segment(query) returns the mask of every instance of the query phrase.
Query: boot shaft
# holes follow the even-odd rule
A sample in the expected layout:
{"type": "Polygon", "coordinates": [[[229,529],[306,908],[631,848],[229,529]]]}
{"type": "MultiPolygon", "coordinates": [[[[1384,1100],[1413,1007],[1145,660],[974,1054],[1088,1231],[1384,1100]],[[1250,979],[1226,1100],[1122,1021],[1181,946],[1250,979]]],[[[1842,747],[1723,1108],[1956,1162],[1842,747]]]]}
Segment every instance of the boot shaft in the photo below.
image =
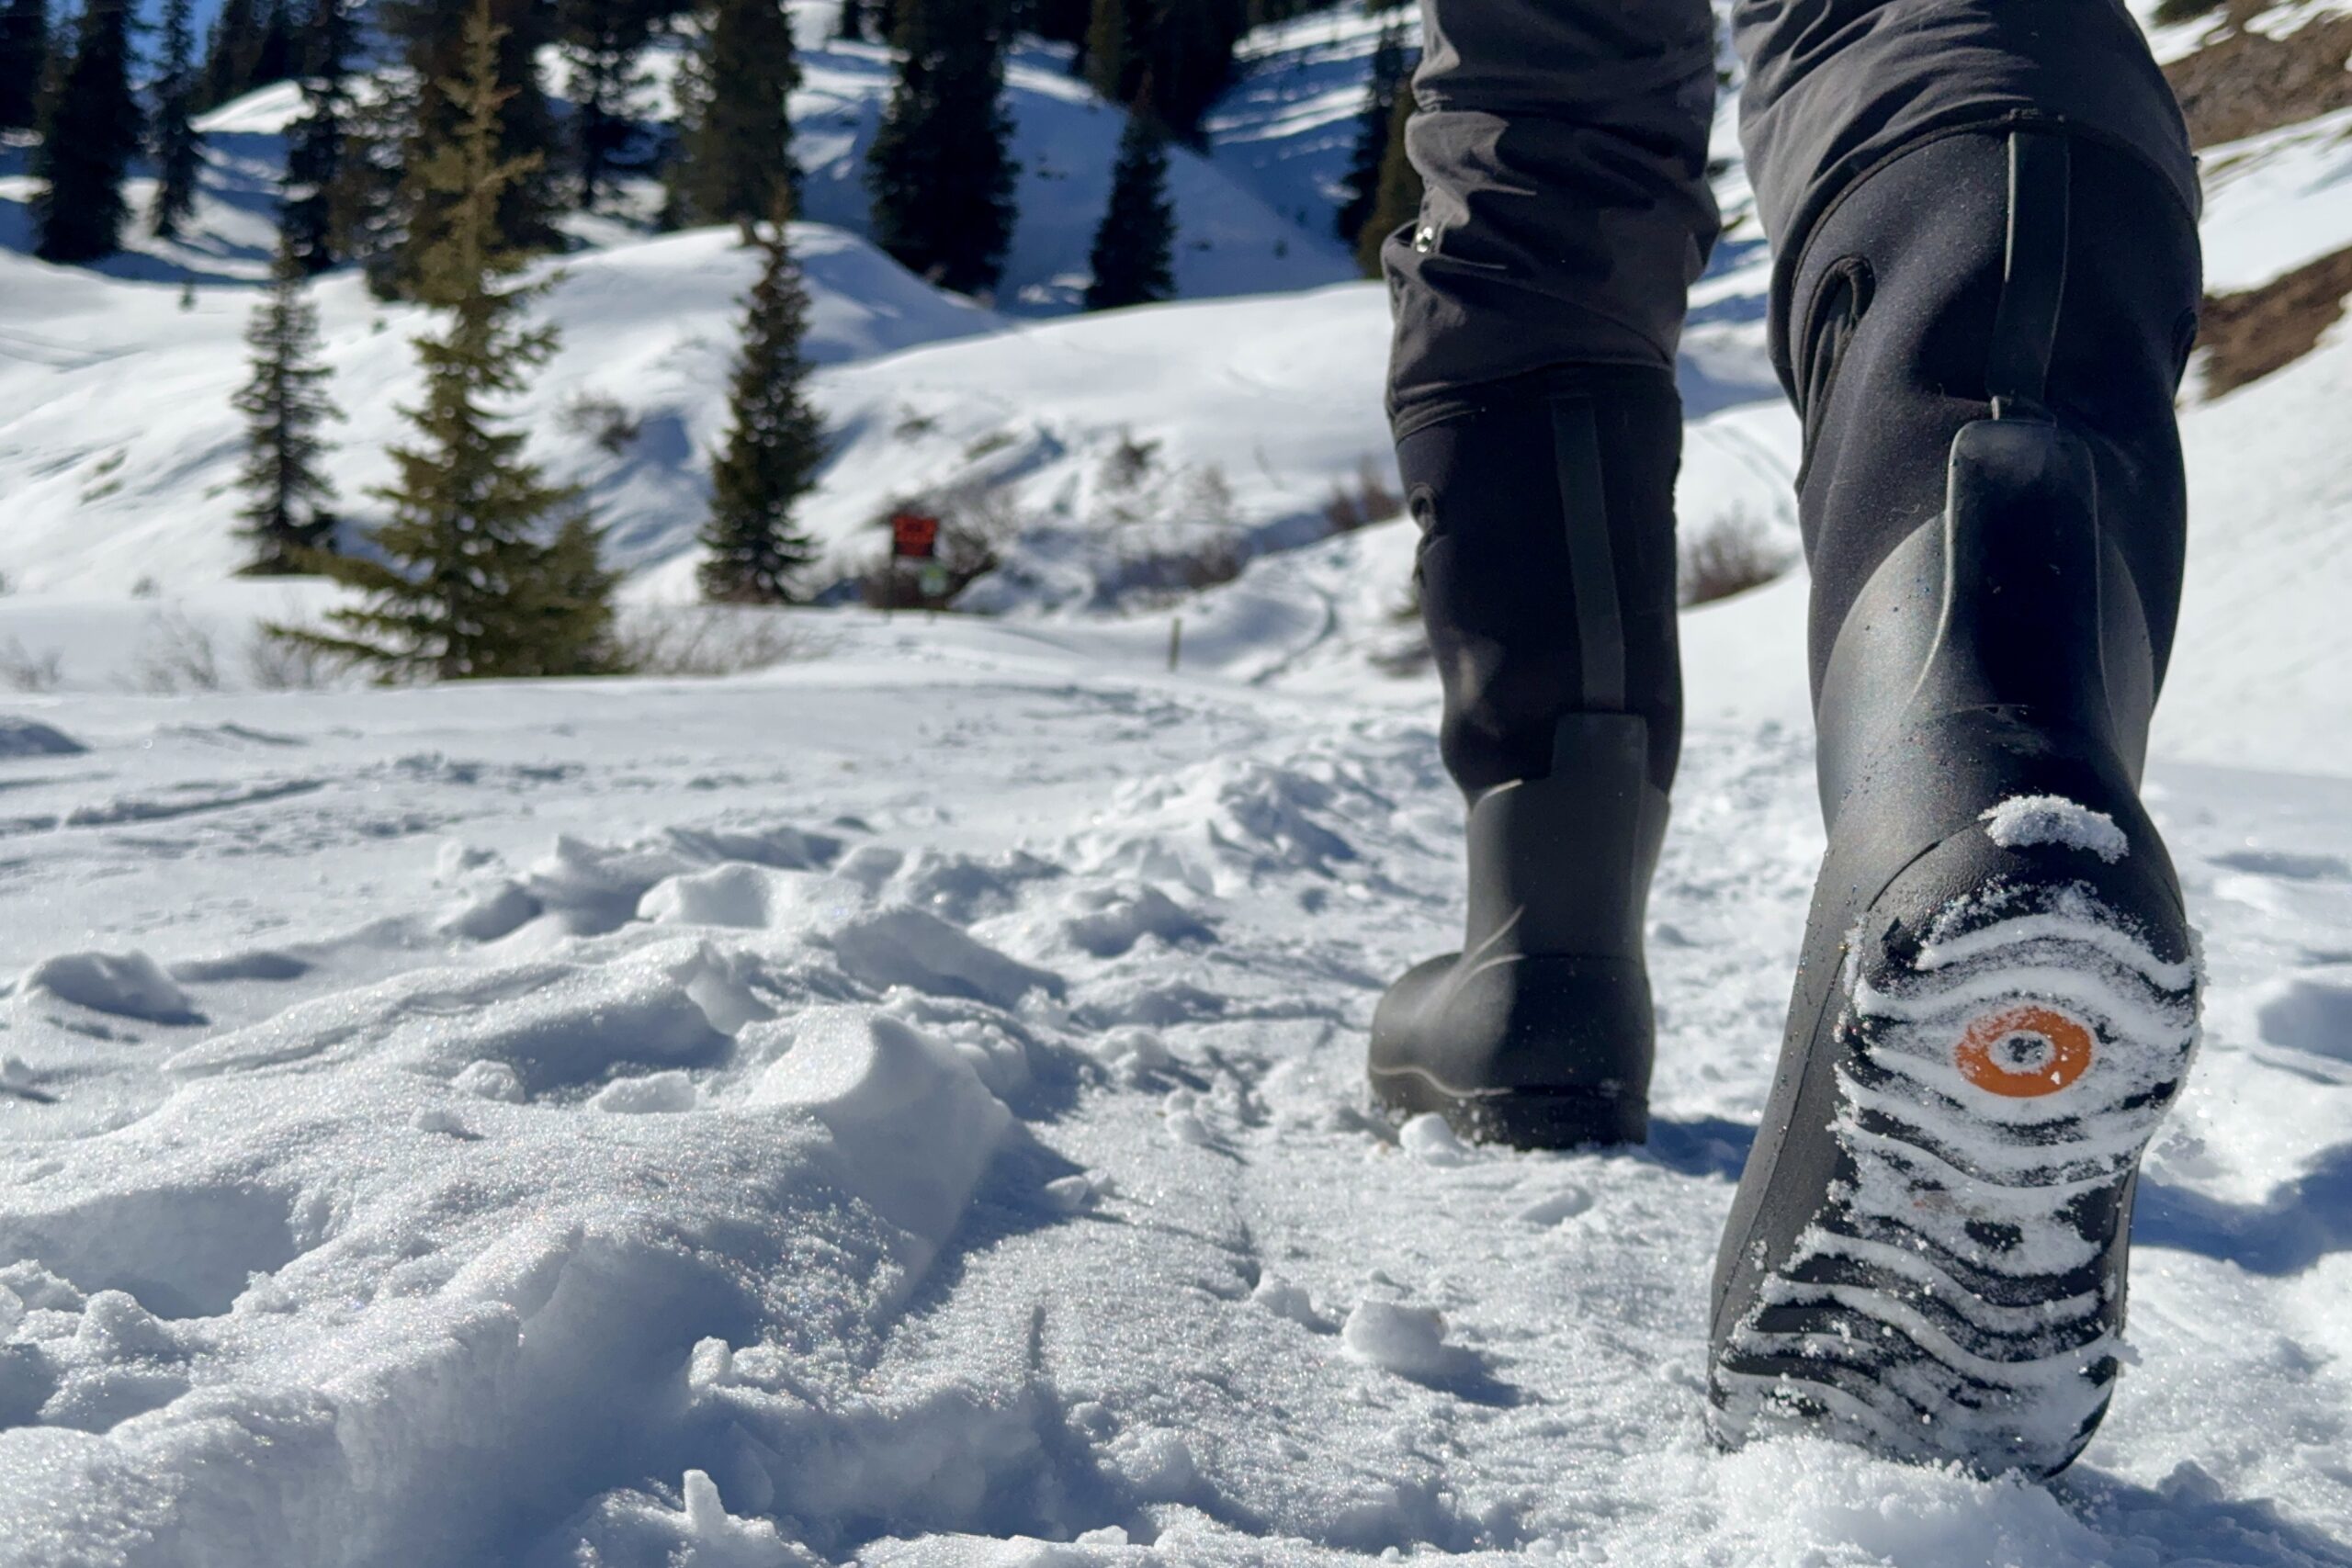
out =
{"type": "Polygon", "coordinates": [[[1398,440],[1400,469],[1421,537],[1415,568],[1421,606],[1444,697],[1440,746],[1448,770],[1471,799],[1504,784],[1550,775],[1560,720],[1574,713],[1634,714],[1646,722],[1646,775],[1657,789],[1669,788],[1679,754],[1681,719],[1673,506],[1682,434],[1679,400],[1668,373],[1636,367],[1581,367],[1485,387],[1447,403],[1419,409],[1398,440]]]}
{"type": "MultiPolygon", "coordinates": [[[[1895,613],[1939,615],[1948,583],[1926,598],[1892,592],[1881,572],[1909,581],[1928,569],[1972,571],[1984,580],[1962,597],[1987,605],[2053,573],[2064,585],[2041,597],[2038,629],[2019,616],[2003,650],[1980,637],[1992,703],[2045,702],[2105,679],[2109,714],[2097,723],[2136,774],[2151,707],[2170,652],[2186,536],[2186,491],[2173,402],[2195,330],[2200,261],[2194,226],[2165,181],[2136,158],[2098,142],[2046,130],[1950,135],[1911,152],[1854,186],[1817,227],[1793,275],[1788,355],[1806,434],[1800,510],[1815,586],[1810,646],[1824,744],[1825,807],[1833,806],[1846,756],[1862,746],[1848,730],[1849,682],[1833,692],[1849,627],[1890,628],[1895,613]],[[1982,491],[2010,498],[1984,512],[1963,557],[1943,547],[1947,498],[1982,491]],[[2053,446],[2019,434],[1955,446],[1964,426],[1994,417],[2055,424],[2065,438],[2053,446]],[[2086,533],[2075,513],[2025,498],[2075,492],[2099,521],[2086,533]],[[2030,481],[2018,463],[2085,469],[2030,481]]],[[[1900,679],[1884,660],[1869,660],[1874,681],[1900,679]]],[[[1919,654],[1934,645],[1913,626],[1919,654]]]]}

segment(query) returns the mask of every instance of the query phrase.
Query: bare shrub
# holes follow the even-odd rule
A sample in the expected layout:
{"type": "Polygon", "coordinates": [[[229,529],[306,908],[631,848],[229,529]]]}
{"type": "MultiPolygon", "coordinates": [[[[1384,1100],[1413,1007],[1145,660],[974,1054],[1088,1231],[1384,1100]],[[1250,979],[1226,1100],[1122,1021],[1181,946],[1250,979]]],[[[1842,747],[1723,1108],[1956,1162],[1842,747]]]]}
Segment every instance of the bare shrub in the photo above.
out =
{"type": "Polygon", "coordinates": [[[0,645],[0,682],[15,692],[32,694],[52,692],[62,685],[63,679],[62,650],[51,648],[36,654],[30,651],[16,637],[11,637],[0,645]]]}
{"type": "Polygon", "coordinates": [[[269,692],[323,690],[335,685],[346,667],[330,654],[315,647],[265,631],[256,634],[244,645],[243,659],[247,679],[255,690],[269,692]]]}
{"type": "Polygon", "coordinates": [[[1117,492],[1131,491],[1138,489],[1158,466],[1161,442],[1138,440],[1130,430],[1123,428],[1118,443],[1105,458],[1101,472],[1101,482],[1105,489],[1117,492]]]}
{"type": "Polygon", "coordinates": [[[821,651],[820,640],[787,612],[766,607],[704,604],[661,604],[626,607],[618,617],[616,635],[621,666],[634,674],[672,679],[716,678],[752,672],[815,657],[821,651]]]}
{"type": "Polygon", "coordinates": [[[151,694],[166,695],[220,692],[225,684],[214,636],[175,606],[153,613],[134,653],[128,682],[133,690],[151,694]]]}
{"type": "Polygon", "coordinates": [[[1333,535],[1351,533],[1402,515],[1405,502],[1389,482],[1385,472],[1377,460],[1368,456],[1362,460],[1352,484],[1345,481],[1335,483],[1324,514],[1333,535]]]}
{"type": "Polygon", "coordinates": [[[1418,569],[1408,580],[1405,596],[1389,609],[1388,617],[1392,625],[1419,627],[1423,624],[1423,596],[1421,577],[1418,569]]]}
{"type": "Polygon", "coordinates": [[[635,445],[642,433],[642,419],[607,393],[582,390],[565,400],[558,413],[559,427],[568,434],[589,439],[610,456],[620,457],[635,445]]]}
{"type": "Polygon", "coordinates": [[[1161,593],[1195,592],[1235,581],[1241,575],[1250,558],[1230,530],[1219,529],[1204,534],[1189,545],[1126,558],[1122,564],[1122,577],[1126,587],[1161,593]]]}
{"type": "Polygon", "coordinates": [[[1686,607],[1717,602],[1773,581],[1785,573],[1792,563],[1788,550],[1773,542],[1763,524],[1747,508],[1736,507],[1694,536],[1684,539],[1679,553],[1679,602],[1686,607]]]}
{"type": "Polygon", "coordinates": [[[1147,598],[1173,596],[1230,582],[1241,575],[1251,557],[1241,534],[1237,502],[1222,467],[1209,464],[1158,471],[1158,479],[1147,485],[1141,481],[1152,472],[1148,467],[1135,487],[1110,504],[1096,526],[1114,539],[1118,560],[1109,592],[1141,592],[1147,598]]]}
{"type": "Polygon", "coordinates": [[[1414,631],[1401,633],[1374,645],[1367,657],[1376,671],[1394,679],[1405,679],[1420,675],[1433,665],[1433,651],[1425,633],[1414,631]]]}

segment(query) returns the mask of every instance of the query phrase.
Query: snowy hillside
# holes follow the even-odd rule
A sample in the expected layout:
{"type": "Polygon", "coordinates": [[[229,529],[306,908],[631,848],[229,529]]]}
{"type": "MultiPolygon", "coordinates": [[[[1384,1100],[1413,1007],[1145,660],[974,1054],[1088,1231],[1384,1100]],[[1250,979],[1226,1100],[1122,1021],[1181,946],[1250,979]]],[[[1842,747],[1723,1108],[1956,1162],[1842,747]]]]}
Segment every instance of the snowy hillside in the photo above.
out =
{"type": "MultiPolygon", "coordinates": [[[[999,293],[1005,309],[1023,313],[1058,313],[1077,309],[1088,277],[1088,254],[1109,193],[1111,168],[1125,117],[1070,75],[1065,52],[1030,46],[1015,51],[1007,70],[1007,107],[1015,123],[1010,153],[1023,174],[1015,197],[1020,217],[999,293]]],[[[267,275],[285,129],[302,113],[300,90],[291,83],[265,87],[199,118],[210,156],[197,212],[178,243],[131,231],[126,254],[100,266],[111,276],[177,282],[259,281],[267,275]]],[[[1232,178],[1200,155],[1181,148],[1173,151],[1169,187],[1182,237],[1176,258],[1177,285],[1183,298],[1216,297],[1317,287],[1357,276],[1345,247],[1272,209],[1251,183],[1232,178]]],[[[869,214],[864,162],[892,86],[890,51],[829,37],[835,6],[797,4],[804,83],[792,100],[796,156],[804,172],[803,214],[816,221],[863,232],[869,214]]],[[[27,205],[32,189],[23,150],[0,150],[0,248],[22,252],[31,247],[27,205]]],[[[643,111],[654,121],[673,114],[669,85],[680,60],[673,45],[649,54],[643,111]]],[[[577,220],[579,237],[591,243],[628,243],[634,235],[621,224],[577,220]]],[[[542,75],[560,110],[563,62],[551,51],[542,60],[542,75]]],[[[134,211],[145,211],[153,181],[134,178],[126,191],[134,211]]]]}
{"type": "MultiPolygon", "coordinates": [[[[792,612],[796,658],[752,677],[419,689],[260,691],[243,659],[255,621],[315,611],[319,587],[233,581],[234,389],[288,95],[261,93],[215,117],[212,186],[192,241],[80,273],[24,256],[20,151],[0,152],[0,1568],[779,1568],[817,1563],[996,1568],[1590,1562],[1634,1568],[2352,1568],[2352,616],[2351,326],[2257,381],[2190,400],[2191,584],[2150,784],[2211,965],[2208,1045],[2141,1189],[2129,1366],[2113,1419],[2063,1482],[1986,1483],[1798,1443],[1716,1457],[1701,1431],[1706,1271],[1770,1074],[1821,828],[1813,795],[1801,574],[1685,617],[1692,733],[1650,931],[1663,1025],[1652,1145],[1623,1155],[1506,1156],[1366,1112],[1361,1043],[1384,982],[1458,935],[1462,814],[1435,758],[1432,682],[1400,617],[1415,539],[1401,521],[1324,537],[1332,490],[1385,472],[1383,291],[1348,276],[1326,215],[1377,22],[1351,6],[1256,35],[1207,156],[1183,164],[1186,300],[1104,317],[1069,314],[1117,125],[1040,52],[1014,72],[1027,171],[1014,284],[994,306],[939,293],[865,243],[854,179],[882,64],[805,15],[812,344],[835,455],[804,517],[844,572],[876,548],[876,514],[912,492],[987,495],[1005,561],[954,616],[792,612]],[[1193,593],[1118,593],[1157,558],[1221,539],[1261,553],[1235,581],[1193,593]]],[[[684,597],[748,255],[718,231],[655,237],[609,218],[584,223],[545,306],[566,344],[519,411],[555,475],[589,487],[641,610],[684,597]]],[[[1681,375],[1692,421],[1683,525],[1790,540],[1796,433],[1763,355],[1764,251],[1744,220],[1701,291],[1681,375]]],[[[2352,243],[2352,142],[2339,111],[2206,150],[2215,287],[2265,286],[2352,243]]],[[[320,285],[346,506],[363,521],[413,373],[414,315],[334,276],[320,285]]],[[[2164,32],[2167,54],[2197,50],[2211,21],[2164,32]]]]}
{"type": "MultiPolygon", "coordinates": [[[[865,220],[862,161],[889,80],[883,51],[825,39],[826,6],[803,11],[805,87],[794,105],[811,222],[797,230],[817,309],[818,400],[834,436],[834,457],[804,518],[842,576],[872,558],[876,517],[916,492],[990,493],[1009,569],[973,604],[1083,606],[1187,551],[1288,547],[1319,536],[1333,492],[1388,466],[1379,389],[1387,333],[1383,290],[1357,282],[1327,217],[1352,127],[1330,118],[1371,35],[1350,23],[1335,64],[1321,17],[1260,35],[1216,128],[1216,158],[1176,157],[1181,306],[1061,320],[1081,287],[1120,121],[1045,51],[1023,54],[1012,72],[1023,214],[999,313],[927,288],[854,237],[865,220]]],[[[0,534],[0,572],[21,595],[119,598],[145,580],[201,599],[234,569],[240,429],[228,400],[245,374],[240,338],[266,256],[281,132],[300,96],[279,85],[209,116],[213,164],[199,214],[181,244],[148,241],[96,275],[35,264],[4,233],[0,252],[0,475],[16,525],[0,534]]],[[[723,431],[725,377],[752,260],[724,232],[655,237],[602,218],[575,221],[587,248],[545,268],[560,281],[547,306],[565,347],[519,410],[556,478],[585,487],[640,595],[688,595],[709,450],[723,431]]],[[[1793,434],[1761,351],[1759,269],[1727,272],[1693,338],[1685,380],[1696,425],[1685,509],[1699,532],[1728,521],[1793,547],[1787,486],[1793,434]]],[[[318,286],[336,394],[349,416],[331,466],[356,528],[365,526],[418,378],[410,344],[423,313],[373,301],[354,276],[334,276],[318,286]]],[[[0,177],[20,229],[28,179],[0,177]]],[[[74,661],[68,684],[103,683],[113,671],[74,661]]]]}

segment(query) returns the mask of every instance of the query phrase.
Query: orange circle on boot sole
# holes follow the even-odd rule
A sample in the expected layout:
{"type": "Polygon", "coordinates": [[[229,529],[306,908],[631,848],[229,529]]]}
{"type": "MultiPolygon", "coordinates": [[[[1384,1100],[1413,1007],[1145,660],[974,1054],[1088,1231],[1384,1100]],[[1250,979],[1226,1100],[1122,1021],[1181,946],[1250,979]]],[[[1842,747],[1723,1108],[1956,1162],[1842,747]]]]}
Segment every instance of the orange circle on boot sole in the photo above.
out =
{"type": "Polygon", "coordinates": [[[2091,1065],[2095,1052],[2092,1033],[2084,1024],[2052,1008],[2021,1005],[1980,1017],[1970,1025],[1956,1051],[1956,1063],[1962,1075],[1974,1086],[2004,1098],[2038,1098],[2059,1092],[2079,1079],[2091,1065]]]}

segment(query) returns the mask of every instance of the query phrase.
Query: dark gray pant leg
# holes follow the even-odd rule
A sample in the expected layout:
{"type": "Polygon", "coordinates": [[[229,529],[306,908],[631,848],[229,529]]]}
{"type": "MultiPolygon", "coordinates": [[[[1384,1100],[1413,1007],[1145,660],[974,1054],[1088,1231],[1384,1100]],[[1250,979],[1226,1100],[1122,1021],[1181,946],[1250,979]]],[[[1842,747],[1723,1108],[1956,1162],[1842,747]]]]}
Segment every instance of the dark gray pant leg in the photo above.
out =
{"type": "Polygon", "coordinates": [[[1733,14],[1736,40],[1748,69],[1741,118],[1747,168],[1766,229],[1779,254],[1774,303],[1775,355],[1787,377],[1788,291],[1813,229],[1858,179],[1937,138],[1969,130],[2038,123],[2076,133],[2143,160],[2191,214],[2199,203],[2196,167],[2177,103],[2121,0],[1739,0],[1733,14]]]}
{"type": "Polygon", "coordinates": [[[1404,428],[1419,407],[1475,386],[1582,363],[1673,367],[1690,286],[1702,269],[1717,231],[1717,213],[1704,174],[1714,94],[1714,19],[1706,0],[1422,0],[1426,47],[1407,145],[1427,187],[1419,227],[1392,237],[1384,252],[1397,318],[1390,405],[1404,428]]]}

